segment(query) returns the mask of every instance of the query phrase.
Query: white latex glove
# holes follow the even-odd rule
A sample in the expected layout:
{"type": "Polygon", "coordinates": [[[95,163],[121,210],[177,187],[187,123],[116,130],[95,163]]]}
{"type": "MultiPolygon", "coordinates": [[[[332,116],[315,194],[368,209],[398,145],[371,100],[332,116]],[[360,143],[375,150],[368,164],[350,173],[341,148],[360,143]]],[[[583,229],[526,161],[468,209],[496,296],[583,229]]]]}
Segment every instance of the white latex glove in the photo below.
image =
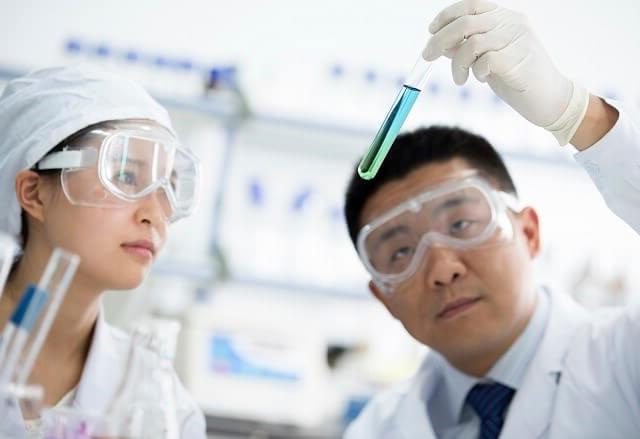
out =
{"type": "Polygon", "coordinates": [[[528,24],[526,16],[483,0],[464,0],[450,6],[439,13],[429,26],[429,31],[433,34],[423,52],[423,57],[428,61],[433,61],[443,55],[452,59],[452,70],[454,82],[459,85],[465,84],[471,68],[477,80],[487,83],[498,96],[529,121],[552,132],[562,146],[572,138],[585,115],[588,104],[588,92],[582,87],[562,75],[557,69],[528,24]]]}

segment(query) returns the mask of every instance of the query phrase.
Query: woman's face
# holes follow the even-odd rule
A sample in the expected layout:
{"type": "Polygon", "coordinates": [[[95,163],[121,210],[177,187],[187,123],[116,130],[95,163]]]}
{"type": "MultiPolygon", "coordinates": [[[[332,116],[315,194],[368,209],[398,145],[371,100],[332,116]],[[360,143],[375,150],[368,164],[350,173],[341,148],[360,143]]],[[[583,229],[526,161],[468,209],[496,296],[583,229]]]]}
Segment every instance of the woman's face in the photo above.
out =
{"type": "MultiPolygon", "coordinates": [[[[106,207],[79,205],[70,201],[63,190],[60,175],[56,174],[41,177],[42,221],[42,237],[50,248],[60,247],[79,255],[81,259],[78,274],[91,284],[101,289],[131,289],[136,287],[143,281],[158,253],[165,243],[169,220],[167,216],[167,200],[162,189],[134,202],[120,202],[117,207],[106,207]]],[[[104,200],[108,195],[101,185],[95,168],[87,168],[75,174],[66,182],[92,192],[101,192],[98,197],[104,200]]],[[[93,137],[78,140],[85,146],[100,148],[100,142],[93,137]]]]}

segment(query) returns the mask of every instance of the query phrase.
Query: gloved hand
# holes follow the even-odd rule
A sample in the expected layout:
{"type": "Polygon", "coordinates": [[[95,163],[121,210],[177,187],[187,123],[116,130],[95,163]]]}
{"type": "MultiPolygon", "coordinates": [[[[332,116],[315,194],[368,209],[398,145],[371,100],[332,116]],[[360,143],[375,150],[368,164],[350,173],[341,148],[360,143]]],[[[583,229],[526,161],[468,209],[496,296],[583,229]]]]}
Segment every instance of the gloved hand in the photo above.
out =
{"type": "Polygon", "coordinates": [[[522,14],[503,8],[484,0],[464,0],[450,6],[439,13],[429,26],[429,31],[433,34],[423,52],[423,57],[428,61],[433,61],[443,55],[452,59],[452,71],[455,84],[465,84],[471,68],[477,80],[487,83],[498,96],[533,124],[545,128],[554,134],[561,145],[565,145],[573,137],[587,110],[589,94],[585,89],[561,74],[557,69],[522,14]]]}

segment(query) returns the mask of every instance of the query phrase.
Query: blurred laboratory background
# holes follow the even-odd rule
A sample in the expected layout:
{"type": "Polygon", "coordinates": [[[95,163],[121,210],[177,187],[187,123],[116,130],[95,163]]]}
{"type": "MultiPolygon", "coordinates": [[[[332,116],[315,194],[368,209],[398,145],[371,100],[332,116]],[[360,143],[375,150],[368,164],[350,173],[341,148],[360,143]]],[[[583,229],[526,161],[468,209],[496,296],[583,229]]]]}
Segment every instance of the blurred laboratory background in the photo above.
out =
{"type": "MultiPolygon", "coordinates": [[[[182,321],[176,367],[184,383],[206,413],[210,435],[216,438],[335,438],[375,392],[412,374],[425,352],[367,291],[368,278],[348,238],[342,210],[344,187],[428,37],[427,24],[449,1],[298,0],[176,1],[0,0],[0,89],[7,80],[37,68],[79,62],[101,66],[141,82],[170,112],[183,143],[192,148],[203,162],[203,197],[195,215],[174,225],[168,245],[147,281],[137,291],[109,293],[104,302],[109,322],[126,329],[143,316],[171,317],[182,321]]],[[[550,134],[529,124],[472,77],[466,86],[456,87],[451,79],[449,62],[438,61],[430,81],[409,116],[404,129],[433,124],[457,125],[487,137],[505,156],[524,201],[539,209],[544,250],[537,264],[541,278],[589,307],[618,306],[640,301],[640,270],[632,269],[640,257],[640,239],[609,211],[584,171],[574,163],[571,146],[560,148],[550,134]]],[[[592,0],[502,0],[503,5],[524,12],[560,69],[598,94],[640,104],[637,57],[640,35],[636,30],[640,4],[637,0],[596,1],[592,0]]]]}

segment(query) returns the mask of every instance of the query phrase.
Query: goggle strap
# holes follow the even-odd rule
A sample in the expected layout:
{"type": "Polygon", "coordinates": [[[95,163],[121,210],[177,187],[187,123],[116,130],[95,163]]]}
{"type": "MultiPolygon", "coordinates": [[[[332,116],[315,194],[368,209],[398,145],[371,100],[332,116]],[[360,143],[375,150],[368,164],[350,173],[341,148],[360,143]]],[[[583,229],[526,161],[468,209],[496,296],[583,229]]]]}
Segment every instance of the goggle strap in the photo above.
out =
{"type": "Polygon", "coordinates": [[[36,169],[41,170],[48,170],[74,168],[79,168],[92,166],[96,164],[98,159],[98,151],[93,148],[84,148],[82,149],[66,150],[53,153],[46,156],[37,163],[36,169]]]}
{"type": "Polygon", "coordinates": [[[516,213],[521,212],[524,208],[523,204],[517,197],[512,194],[502,191],[498,191],[499,195],[502,200],[509,209],[516,213]]]}

